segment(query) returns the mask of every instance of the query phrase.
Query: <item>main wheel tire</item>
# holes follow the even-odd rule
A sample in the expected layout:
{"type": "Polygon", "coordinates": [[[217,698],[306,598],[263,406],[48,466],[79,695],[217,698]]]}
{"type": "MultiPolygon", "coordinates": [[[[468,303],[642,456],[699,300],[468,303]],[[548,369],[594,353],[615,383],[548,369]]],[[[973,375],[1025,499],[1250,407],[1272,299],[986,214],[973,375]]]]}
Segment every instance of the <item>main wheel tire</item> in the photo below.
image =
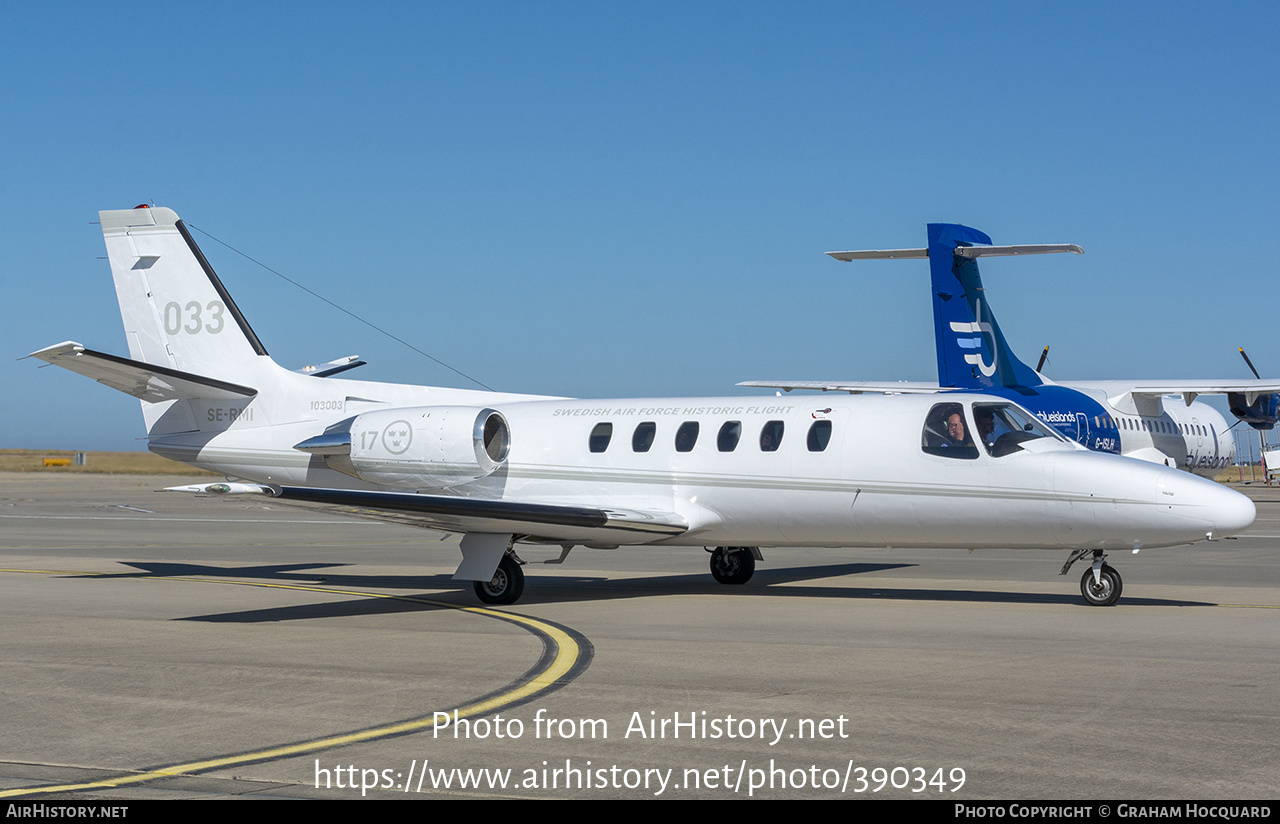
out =
{"type": "Polygon", "coordinates": [[[477,596],[484,603],[501,605],[514,603],[521,597],[524,587],[524,574],[520,565],[509,555],[504,554],[491,580],[474,582],[474,589],[477,596]]]}
{"type": "Polygon", "coordinates": [[[1086,603],[1093,606],[1110,606],[1115,604],[1121,595],[1122,587],[1122,580],[1118,572],[1107,564],[1103,564],[1100,573],[1100,582],[1095,583],[1092,569],[1086,570],[1081,580],[1081,592],[1086,603]]]}
{"type": "Polygon", "coordinates": [[[741,585],[750,580],[755,570],[755,559],[748,548],[736,548],[718,547],[711,553],[710,566],[711,572],[716,581],[722,584],[741,585]]]}

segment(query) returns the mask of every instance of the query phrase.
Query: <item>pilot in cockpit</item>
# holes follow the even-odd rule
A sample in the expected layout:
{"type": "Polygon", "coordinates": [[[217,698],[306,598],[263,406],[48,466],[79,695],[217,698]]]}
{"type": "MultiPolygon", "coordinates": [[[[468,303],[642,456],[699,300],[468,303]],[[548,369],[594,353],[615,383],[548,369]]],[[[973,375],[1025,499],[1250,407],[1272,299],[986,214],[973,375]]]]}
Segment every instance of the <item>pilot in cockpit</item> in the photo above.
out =
{"type": "Polygon", "coordinates": [[[975,424],[980,440],[989,451],[995,440],[994,432],[995,426],[994,413],[990,406],[976,406],[974,413],[975,424]]]}
{"type": "Polygon", "coordinates": [[[970,446],[972,443],[967,434],[963,417],[961,413],[957,411],[948,416],[946,420],[946,429],[948,437],[954,446],[970,446]]]}

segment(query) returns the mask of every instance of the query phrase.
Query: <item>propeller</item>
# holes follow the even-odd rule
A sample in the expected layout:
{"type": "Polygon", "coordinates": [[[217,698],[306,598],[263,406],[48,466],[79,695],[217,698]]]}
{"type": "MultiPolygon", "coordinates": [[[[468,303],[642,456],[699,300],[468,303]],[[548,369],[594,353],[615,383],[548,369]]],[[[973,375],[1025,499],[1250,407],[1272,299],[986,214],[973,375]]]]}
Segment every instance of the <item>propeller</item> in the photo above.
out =
{"type": "MultiPolygon", "coordinates": [[[[1231,413],[1255,429],[1260,431],[1273,429],[1280,420],[1280,394],[1270,393],[1255,395],[1252,403],[1248,402],[1249,395],[1245,393],[1228,393],[1228,402],[1231,413]]],[[[1242,347],[1237,348],[1246,364],[1257,380],[1262,381],[1261,377],[1242,347]]]]}

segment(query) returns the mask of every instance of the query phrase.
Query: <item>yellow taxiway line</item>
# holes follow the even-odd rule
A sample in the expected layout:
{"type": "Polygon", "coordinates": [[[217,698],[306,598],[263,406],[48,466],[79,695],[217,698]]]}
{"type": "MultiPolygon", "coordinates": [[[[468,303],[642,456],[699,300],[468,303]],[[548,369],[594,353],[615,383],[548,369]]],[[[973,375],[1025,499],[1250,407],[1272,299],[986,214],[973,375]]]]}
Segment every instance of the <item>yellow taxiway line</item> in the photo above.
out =
{"type": "MultiPolygon", "coordinates": [[[[180,577],[143,576],[143,580],[164,580],[182,582],[246,586],[398,600],[452,609],[516,624],[540,638],[554,653],[542,668],[521,678],[507,691],[483,700],[448,709],[450,719],[461,718],[490,713],[560,686],[582,658],[582,648],[569,632],[552,624],[525,616],[486,608],[461,606],[417,597],[312,586],[180,577]]],[[[430,718],[412,719],[384,726],[287,745],[169,766],[150,771],[84,783],[27,787],[0,791],[0,798],[37,794],[120,787],[173,776],[193,774],[238,764],[277,759],[431,728],[435,725],[434,715],[430,718]]],[[[0,572],[18,572],[42,574],[111,575],[115,573],[91,573],[68,571],[2,569],[0,572]]]]}

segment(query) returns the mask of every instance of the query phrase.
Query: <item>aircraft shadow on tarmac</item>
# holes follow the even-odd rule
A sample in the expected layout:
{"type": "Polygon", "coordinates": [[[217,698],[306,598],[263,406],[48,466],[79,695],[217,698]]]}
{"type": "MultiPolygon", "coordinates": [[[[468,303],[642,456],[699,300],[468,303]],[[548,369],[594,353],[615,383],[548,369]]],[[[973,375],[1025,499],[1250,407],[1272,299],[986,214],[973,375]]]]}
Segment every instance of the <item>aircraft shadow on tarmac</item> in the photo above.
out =
{"type": "MultiPolygon", "coordinates": [[[[747,585],[727,587],[713,582],[703,573],[613,578],[594,576],[544,578],[530,577],[521,607],[537,604],[696,595],[731,597],[865,599],[967,603],[1068,605],[1084,607],[1073,589],[1050,593],[944,589],[831,586],[798,582],[889,571],[917,565],[852,563],[759,570],[747,585]]],[[[341,574],[341,565],[306,563],[235,567],[218,567],[187,563],[121,562],[140,570],[102,577],[143,578],[147,577],[225,579],[295,587],[320,586],[369,591],[398,590],[393,597],[356,597],[333,601],[185,617],[179,620],[227,623],[252,623],[421,611],[475,605],[471,587],[458,584],[449,574],[393,576],[341,574]],[[411,594],[404,590],[429,590],[411,594]]],[[[1122,606],[1214,606],[1211,602],[1170,599],[1125,597],[1122,606]]]]}

